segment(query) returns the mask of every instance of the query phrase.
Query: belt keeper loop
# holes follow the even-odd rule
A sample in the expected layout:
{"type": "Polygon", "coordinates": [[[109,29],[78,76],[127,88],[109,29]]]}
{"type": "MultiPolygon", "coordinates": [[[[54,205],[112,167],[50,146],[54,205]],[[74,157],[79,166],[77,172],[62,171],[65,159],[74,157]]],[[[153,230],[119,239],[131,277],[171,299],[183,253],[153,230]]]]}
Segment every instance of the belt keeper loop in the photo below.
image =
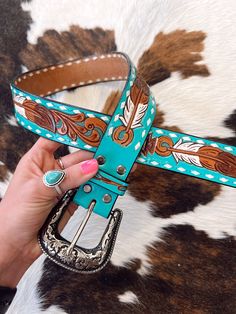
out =
{"type": "Polygon", "coordinates": [[[121,196],[124,195],[126,190],[128,186],[128,183],[117,178],[101,170],[100,169],[97,173],[90,181],[107,189],[121,196]]]}

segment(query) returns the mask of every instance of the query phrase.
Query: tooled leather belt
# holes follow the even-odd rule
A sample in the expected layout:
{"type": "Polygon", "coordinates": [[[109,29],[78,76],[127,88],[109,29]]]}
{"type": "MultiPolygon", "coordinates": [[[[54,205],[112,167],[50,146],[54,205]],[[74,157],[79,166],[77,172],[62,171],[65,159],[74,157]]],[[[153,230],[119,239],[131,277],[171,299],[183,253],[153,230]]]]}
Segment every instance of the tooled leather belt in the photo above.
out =
{"type": "Polygon", "coordinates": [[[59,203],[53,209],[39,235],[39,241],[43,251],[55,262],[68,269],[78,272],[94,272],[104,267],[111,256],[122,215],[121,211],[113,208],[118,196],[123,195],[128,187],[126,180],[132,167],[135,162],[141,164],[164,169],[230,186],[236,188],[236,148],[231,146],[182,133],[154,127],[152,125],[156,112],[156,102],[148,86],[139,74],[127,55],[115,52],[110,54],[90,57],[71,61],[28,72],[21,75],[11,84],[11,88],[14,102],[16,119],[25,128],[45,138],[78,148],[94,152],[99,164],[99,170],[96,176],[75,190],[68,191],[59,203]],[[117,106],[112,116],[75,106],[62,103],[46,97],[60,91],[106,81],[127,81],[117,106]],[[78,205],[88,208],[88,212],[71,244],[59,234],[57,228],[60,219],[71,200],[78,205]],[[76,245],[78,238],[92,211],[106,218],[110,217],[108,225],[97,247],[90,249],[80,247],[76,245]]]}

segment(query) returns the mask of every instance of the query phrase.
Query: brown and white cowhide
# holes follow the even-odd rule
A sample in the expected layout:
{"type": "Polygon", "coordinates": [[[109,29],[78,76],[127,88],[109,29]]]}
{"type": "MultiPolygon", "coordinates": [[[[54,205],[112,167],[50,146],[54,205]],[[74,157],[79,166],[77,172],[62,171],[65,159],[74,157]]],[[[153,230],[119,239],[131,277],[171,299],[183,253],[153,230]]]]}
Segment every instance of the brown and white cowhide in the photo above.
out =
{"type": "MultiPolygon", "coordinates": [[[[158,102],[158,113],[154,124],[171,129],[215,139],[236,146],[236,24],[236,2],[232,0],[225,1],[183,0],[112,1],[104,0],[39,1],[0,0],[0,109],[0,194],[3,196],[9,181],[20,158],[32,145],[38,137],[18,127],[13,116],[13,109],[8,83],[16,75],[22,71],[72,58],[117,50],[127,52],[151,87],[158,102]]],[[[158,313],[231,314],[236,313],[236,197],[234,189],[162,170],[141,166],[130,176],[128,193],[117,201],[116,207],[123,209],[124,216],[111,263],[101,272],[91,275],[79,275],[66,270],[41,257],[32,265],[19,284],[17,294],[8,312],[12,314],[69,313],[73,314],[88,313],[158,313]]],[[[58,95],[58,99],[76,105],[112,113],[120,92],[120,84],[109,83],[79,89],[58,95]]],[[[94,215],[85,231],[80,245],[94,245],[98,240],[106,223],[104,219],[94,215]]],[[[79,209],[64,230],[64,236],[70,239],[84,210],[79,209]]],[[[68,147],[60,150],[59,154],[68,154],[68,147]]]]}

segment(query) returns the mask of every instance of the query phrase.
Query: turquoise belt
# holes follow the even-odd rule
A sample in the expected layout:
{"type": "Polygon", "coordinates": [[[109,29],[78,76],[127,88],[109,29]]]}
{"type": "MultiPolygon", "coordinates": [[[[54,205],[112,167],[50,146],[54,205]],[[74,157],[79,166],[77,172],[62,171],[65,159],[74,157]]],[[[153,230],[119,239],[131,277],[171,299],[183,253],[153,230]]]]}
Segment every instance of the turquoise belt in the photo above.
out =
{"type": "Polygon", "coordinates": [[[46,67],[25,73],[16,78],[11,87],[17,122],[25,128],[45,138],[94,153],[99,163],[99,170],[96,176],[77,189],[68,191],[52,211],[39,234],[39,242],[44,253],[56,263],[68,269],[78,272],[94,272],[104,267],[108,262],[112,252],[122,215],[121,210],[113,208],[118,196],[124,195],[128,185],[126,180],[134,163],[160,168],[234,187],[236,187],[236,148],[231,146],[186,134],[152,126],[156,111],[156,102],[148,86],[139,74],[127,55],[115,52],[110,54],[88,57],[46,67]],[[46,97],[61,91],[73,88],[108,81],[126,81],[125,86],[115,111],[111,116],[106,114],[59,102],[46,97]],[[59,235],[57,228],[60,220],[66,208],[71,201],[89,210],[79,231],[79,235],[92,212],[109,219],[108,225],[97,247],[90,249],[77,246],[78,234],[71,243],[59,235]]]}

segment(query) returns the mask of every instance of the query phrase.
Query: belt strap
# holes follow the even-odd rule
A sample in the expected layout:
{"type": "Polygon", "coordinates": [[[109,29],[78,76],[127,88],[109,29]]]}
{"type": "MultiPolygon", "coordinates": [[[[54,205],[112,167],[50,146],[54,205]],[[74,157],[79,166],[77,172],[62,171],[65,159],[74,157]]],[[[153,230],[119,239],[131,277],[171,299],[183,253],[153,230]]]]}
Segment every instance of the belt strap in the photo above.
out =
{"type": "Polygon", "coordinates": [[[118,196],[124,194],[127,187],[126,180],[134,162],[168,170],[234,187],[236,187],[236,148],[231,146],[182,133],[154,127],[152,125],[156,112],[156,103],[148,86],[140,76],[127,55],[115,52],[111,54],[90,57],[67,62],[43,68],[25,73],[19,76],[11,85],[16,117],[17,121],[25,128],[45,138],[78,148],[94,152],[99,164],[99,171],[96,176],[78,189],[74,197],[74,202],[87,209],[92,200],[97,199],[93,211],[102,216],[108,217],[118,196]],[[46,97],[60,91],[106,81],[118,81],[126,81],[121,97],[113,115],[111,116],[79,107],[58,102],[46,97]]]}

